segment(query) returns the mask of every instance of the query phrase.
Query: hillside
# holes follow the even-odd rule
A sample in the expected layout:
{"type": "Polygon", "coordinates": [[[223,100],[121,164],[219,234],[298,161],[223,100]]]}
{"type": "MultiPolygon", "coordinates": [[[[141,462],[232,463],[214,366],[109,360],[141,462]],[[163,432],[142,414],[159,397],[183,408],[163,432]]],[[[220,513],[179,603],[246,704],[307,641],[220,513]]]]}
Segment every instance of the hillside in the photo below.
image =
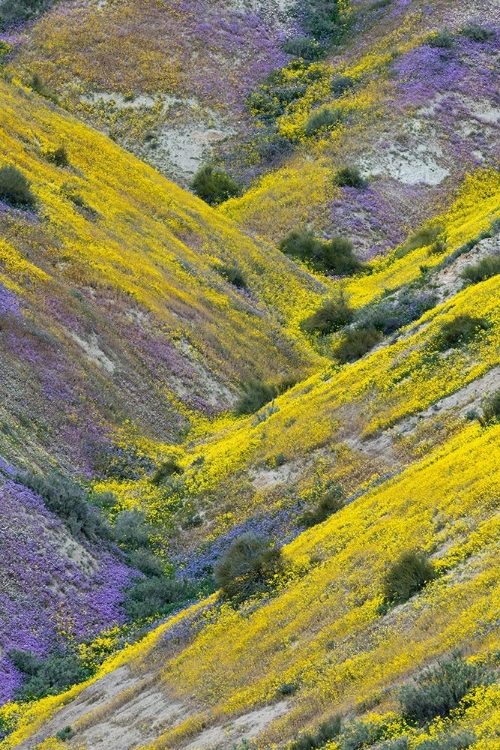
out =
{"type": "Polygon", "coordinates": [[[500,486],[500,296],[499,7],[481,0],[461,6],[451,0],[425,6],[417,0],[337,3],[332,27],[325,3],[245,3],[61,0],[41,4],[31,18],[0,32],[0,149],[0,749],[148,750],[494,750],[500,747],[499,508],[500,486]],[[185,189],[197,167],[211,160],[237,180],[241,193],[212,207],[185,189]]]}

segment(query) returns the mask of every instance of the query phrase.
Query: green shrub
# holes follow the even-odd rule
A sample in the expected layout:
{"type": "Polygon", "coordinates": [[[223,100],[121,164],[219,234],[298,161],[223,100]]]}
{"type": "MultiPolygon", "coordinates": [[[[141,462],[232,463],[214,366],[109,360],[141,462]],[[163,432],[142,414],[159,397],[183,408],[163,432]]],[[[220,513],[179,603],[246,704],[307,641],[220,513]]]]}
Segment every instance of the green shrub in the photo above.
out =
{"type": "Polygon", "coordinates": [[[62,145],[54,149],[46,151],[44,154],[45,158],[50,162],[54,164],[58,167],[65,167],[69,166],[69,160],[67,151],[64,145],[62,145]]]}
{"type": "Polygon", "coordinates": [[[493,395],[486,399],[483,409],[483,413],[480,420],[483,425],[486,426],[492,423],[500,420],[500,389],[493,394],[493,395]]]}
{"type": "Polygon", "coordinates": [[[335,75],[332,80],[331,87],[333,94],[338,98],[343,95],[354,87],[354,81],[351,77],[343,75],[335,75]]]}
{"type": "Polygon", "coordinates": [[[182,581],[164,576],[153,576],[138,581],[127,591],[124,606],[126,612],[129,618],[134,621],[159,615],[168,612],[172,604],[181,604],[194,597],[196,593],[192,585],[182,581]]]}
{"type": "Polygon", "coordinates": [[[442,735],[435,739],[431,739],[425,740],[418,745],[419,750],[466,750],[474,744],[477,738],[473,732],[469,730],[464,729],[450,735],[442,735]]]}
{"type": "Polygon", "coordinates": [[[129,550],[137,550],[141,548],[148,548],[150,537],[152,530],[143,513],[136,509],[132,510],[123,510],[116,517],[114,529],[114,538],[119,544],[129,550]]]}
{"type": "Polygon", "coordinates": [[[219,272],[221,276],[236,287],[242,289],[246,288],[247,284],[244,276],[241,270],[237,265],[233,264],[234,265],[224,265],[219,268],[219,272]]]}
{"type": "Polygon", "coordinates": [[[362,357],[374,347],[378,343],[382,340],[382,334],[375,328],[370,326],[368,327],[358,327],[351,329],[346,332],[344,337],[334,350],[333,354],[338,361],[343,364],[356,361],[362,357]]]}
{"type": "Polygon", "coordinates": [[[277,690],[277,694],[284,697],[294,695],[298,689],[298,685],[295,683],[282,683],[277,690]]]}
{"type": "Polygon", "coordinates": [[[354,315],[354,311],[348,304],[344,295],[340,294],[335,298],[325,301],[316,311],[301,322],[301,329],[307,333],[317,333],[324,335],[337,331],[352,322],[354,315]]]}
{"type": "Polygon", "coordinates": [[[258,536],[252,533],[246,533],[236,539],[216,563],[214,571],[214,578],[223,595],[228,598],[242,600],[257,592],[268,589],[273,579],[283,568],[283,562],[281,550],[268,538],[258,536]]]}
{"type": "Polygon", "coordinates": [[[35,207],[35,198],[31,191],[29,182],[22,172],[13,166],[5,166],[0,169],[0,199],[14,207],[21,208],[35,207]]]}
{"type": "Polygon", "coordinates": [[[317,40],[311,37],[299,36],[287,40],[282,44],[282,48],[285,53],[301,58],[308,61],[313,61],[321,59],[325,54],[325,49],[317,40]]]}
{"type": "Polygon", "coordinates": [[[464,36],[471,41],[478,43],[485,43],[489,41],[495,37],[495,33],[494,31],[481,26],[477,24],[470,24],[460,30],[460,34],[464,36]]]}
{"type": "Polygon", "coordinates": [[[423,588],[436,577],[436,573],[432,565],[423,553],[415,551],[403,552],[386,574],[384,580],[384,596],[387,601],[393,603],[401,603],[406,601],[423,588]]]}
{"type": "Polygon", "coordinates": [[[441,331],[437,338],[437,344],[440,351],[444,351],[461,346],[471,341],[482,330],[488,330],[489,326],[488,321],[482,318],[471,316],[467,314],[460,314],[455,318],[442,326],[441,331]]]}
{"type": "Polygon", "coordinates": [[[278,395],[276,385],[265,383],[262,381],[255,379],[250,381],[242,386],[242,392],[234,408],[235,414],[240,415],[245,415],[254,413],[271,401],[278,395]]]}
{"type": "Polygon", "coordinates": [[[307,229],[298,229],[290,232],[280,243],[280,249],[287,254],[296,257],[309,264],[316,270],[337,275],[351,275],[363,269],[363,264],[359,262],[353,252],[353,245],[348,239],[336,236],[328,240],[321,240],[315,237],[312,231],[307,229]]]}
{"type": "Polygon", "coordinates": [[[84,536],[90,539],[102,538],[107,539],[110,535],[110,530],[98,510],[91,504],[89,494],[74,481],[57,472],[52,472],[45,478],[42,474],[28,473],[19,476],[19,480],[26,486],[41,496],[47,508],[65,522],[73,535],[77,537],[84,536]]]}
{"type": "Polygon", "coordinates": [[[396,251],[395,256],[399,258],[402,257],[416,249],[424,247],[431,246],[443,232],[443,227],[439,225],[423,227],[409,237],[405,243],[396,251]]]}
{"type": "Polygon", "coordinates": [[[227,200],[240,194],[241,190],[236,181],[223,171],[210,165],[205,165],[198,170],[191,184],[191,187],[196,195],[210,205],[217,205],[227,200]]]}
{"type": "Polygon", "coordinates": [[[282,252],[305,261],[312,261],[321,257],[323,243],[320,239],[316,238],[313,232],[308,229],[294,229],[282,240],[279,246],[282,252]]]}
{"type": "Polygon", "coordinates": [[[0,0],[0,26],[3,26],[14,23],[27,20],[35,17],[48,8],[52,0],[0,0]]]}
{"type": "Polygon", "coordinates": [[[411,289],[402,290],[398,295],[390,299],[386,299],[369,306],[359,313],[359,324],[363,327],[373,327],[385,335],[389,335],[403,327],[420,318],[424,312],[435,306],[437,299],[435,292],[419,291],[411,289]]]}
{"type": "Polygon", "coordinates": [[[427,38],[426,43],[429,46],[437,48],[447,49],[451,49],[454,45],[454,40],[453,33],[448,29],[444,29],[433,33],[427,38]]]}
{"type": "Polygon", "coordinates": [[[335,175],[333,179],[334,184],[341,187],[350,187],[358,189],[362,189],[366,186],[366,182],[362,177],[358,168],[351,166],[347,166],[347,167],[340,169],[335,175]]]}
{"type": "Polygon", "coordinates": [[[304,4],[302,22],[303,27],[308,34],[324,43],[331,41],[339,31],[340,17],[340,9],[338,0],[309,0],[304,4]]]}
{"type": "Polygon", "coordinates": [[[323,747],[328,742],[338,737],[341,730],[341,720],[340,716],[335,716],[321,723],[316,733],[309,732],[302,735],[289,746],[289,750],[316,750],[323,747]]]}
{"type": "Polygon", "coordinates": [[[341,110],[332,108],[325,107],[312,113],[309,117],[306,123],[304,132],[307,137],[311,137],[321,131],[329,130],[343,121],[343,115],[341,110]]]}
{"type": "Polygon", "coordinates": [[[385,728],[383,724],[374,724],[357,720],[349,723],[344,729],[339,743],[341,750],[360,750],[363,748],[371,747],[382,738],[385,732],[385,728]]]}
{"type": "Polygon", "coordinates": [[[58,101],[57,97],[54,93],[46,84],[38,73],[34,73],[29,84],[31,89],[37,93],[41,96],[55,103],[59,102],[58,101]]]}
{"type": "Polygon", "coordinates": [[[129,556],[129,562],[130,566],[140,571],[145,575],[149,577],[161,576],[164,572],[162,562],[148,550],[140,548],[142,549],[133,550],[129,556]]]}
{"type": "Polygon", "coordinates": [[[478,283],[500,274],[500,255],[491,255],[482,258],[482,259],[475,263],[467,266],[461,273],[461,278],[465,281],[472,284],[478,283]]]}
{"type": "Polygon", "coordinates": [[[166,482],[171,476],[182,474],[184,470],[178,463],[175,458],[171,457],[162,463],[155,472],[151,478],[151,482],[156,485],[160,485],[166,482]]]}
{"type": "Polygon", "coordinates": [[[74,736],[74,733],[71,726],[69,725],[56,733],[55,737],[61,741],[66,741],[70,739],[74,736]]]}
{"type": "Polygon", "coordinates": [[[440,662],[437,666],[426,669],[416,678],[413,684],[406,685],[400,690],[399,697],[404,717],[409,721],[424,725],[437,717],[445,717],[458,706],[461,701],[471,690],[480,685],[490,684],[493,678],[487,669],[482,664],[468,664],[460,654],[456,653],[449,658],[440,662]]]}
{"type": "Polygon", "coordinates": [[[340,510],[343,506],[343,500],[344,494],[340,485],[334,484],[326,490],[324,495],[313,509],[305,511],[298,519],[299,524],[307,527],[311,527],[324,521],[334,513],[340,510]]]}
{"type": "Polygon", "coordinates": [[[45,659],[40,659],[30,652],[24,652],[18,649],[14,649],[7,653],[14,665],[28,677],[27,681],[16,691],[15,700],[36,700],[50,695],[54,695],[68,689],[73,685],[88,679],[92,675],[92,670],[82,664],[78,657],[73,654],[63,654],[59,652],[52,654],[45,659]]]}

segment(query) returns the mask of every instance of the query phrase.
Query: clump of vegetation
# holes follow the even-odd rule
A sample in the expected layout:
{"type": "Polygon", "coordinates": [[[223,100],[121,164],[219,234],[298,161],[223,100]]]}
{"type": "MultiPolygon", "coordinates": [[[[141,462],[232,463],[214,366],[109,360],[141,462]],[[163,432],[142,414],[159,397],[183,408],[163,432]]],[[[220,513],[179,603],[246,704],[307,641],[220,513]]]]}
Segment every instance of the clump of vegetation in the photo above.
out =
{"type": "Polygon", "coordinates": [[[453,319],[442,326],[441,331],[437,338],[437,343],[439,351],[445,351],[451,348],[456,348],[468,343],[475,338],[480,331],[484,331],[489,329],[489,322],[483,318],[475,317],[466,314],[460,314],[453,319]]]}
{"type": "Polygon", "coordinates": [[[55,737],[61,741],[65,742],[66,741],[70,739],[74,736],[73,728],[69,725],[56,733],[55,737]]]}
{"type": "Polygon", "coordinates": [[[65,167],[69,166],[69,159],[67,151],[64,145],[62,145],[54,149],[50,149],[44,152],[44,156],[47,160],[53,164],[58,167],[65,167]]]}
{"type": "Polygon", "coordinates": [[[470,24],[460,29],[460,34],[465,37],[471,41],[478,43],[485,43],[491,40],[495,37],[495,32],[492,30],[479,25],[480,24],[470,24]]]}
{"type": "Polygon", "coordinates": [[[329,107],[325,107],[311,114],[306,122],[304,131],[306,136],[309,137],[315,135],[321,131],[329,130],[341,123],[344,118],[341,110],[329,107]]]}
{"type": "Polygon", "coordinates": [[[339,511],[343,506],[344,494],[341,485],[333,484],[326,489],[324,494],[315,507],[304,512],[298,519],[299,524],[308,528],[323,522],[333,514],[339,511]]]}
{"type": "Polygon", "coordinates": [[[482,423],[484,427],[500,420],[500,390],[498,390],[488,398],[486,400],[483,407],[483,413],[480,419],[481,425],[482,423]]]}
{"type": "Polygon", "coordinates": [[[178,606],[182,603],[186,603],[195,597],[196,591],[193,585],[184,581],[162,575],[153,575],[137,581],[127,593],[124,605],[126,613],[131,620],[135,621],[168,613],[173,604],[178,606]]]}
{"type": "Polygon", "coordinates": [[[340,294],[336,297],[325,301],[316,311],[301,322],[301,329],[307,333],[318,333],[323,336],[336,331],[352,322],[354,315],[354,310],[350,307],[344,294],[340,294]]]}
{"type": "Polygon", "coordinates": [[[198,197],[210,205],[217,205],[227,200],[232,197],[238,196],[241,192],[239,185],[224,171],[211,165],[205,165],[198,170],[191,184],[191,188],[198,197]]]}
{"type": "Polygon", "coordinates": [[[475,734],[469,730],[464,729],[449,735],[441,735],[435,739],[428,739],[418,744],[419,750],[466,750],[474,744],[477,739],[475,734]]]}
{"type": "Polygon", "coordinates": [[[405,289],[392,298],[383,300],[362,310],[359,316],[359,323],[364,327],[373,327],[385,335],[389,335],[418,319],[428,310],[435,306],[437,299],[436,293],[429,291],[417,291],[413,289],[405,289]]]}
{"type": "Polygon", "coordinates": [[[174,457],[170,457],[159,466],[151,478],[151,482],[156,485],[160,485],[166,482],[171,477],[175,475],[181,475],[184,471],[177,461],[174,457]]]}
{"type": "Polygon", "coordinates": [[[387,572],[383,583],[385,600],[389,603],[395,604],[405,602],[422,589],[437,576],[433,566],[424,553],[416,551],[409,551],[401,554],[387,572]]]}
{"type": "Polygon", "coordinates": [[[254,379],[242,385],[242,392],[235,406],[234,412],[238,415],[245,415],[254,413],[277,396],[277,390],[275,385],[267,383],[257,379],[254,379]]]}
{"type": "Polygon", "coordinates": [[[325,746],[328,742],[337,738],[341,730],[341,720],[340,716],[335,716],[321,723],[316,732],[307,732],[302,735],[289,746],[289,750],[316,750],[325,746]]]}
{"type": "Polygon", "coordinates": [[[268,537],[261,537],[252,533],[243,534],[235,540],[217,562],[214,571],[214,579],[224,597],[231,599],[243,600],[260,591],[266,591],[271,587],[275,578],[283,570],[284,564],[281,550],[268,537]]]}
{"type": "Polygon", "coordinates": [[[473,264],[467,266],[461,273],[461,278],[468,283],[473,284],[481,282],[494,276],[500,274],[500,255],[490,255],[485,257],[473,264]]]}
{"type": "Polygon", "coordinates": [[[376,743],[381,740],[385,733],[386,729],[385,725],[381,723],[366,722],[358,720],[352,720],[344,729],[340,741],[340,746],[341,750],[361,750],[361,748],[366,748],[371,747],[376,743]]]}
{"type": "Polygon", "coordinates": [[[312,37],[306,36],[299,36],[287,40],[283,43],[282,48],[285,53],[301,58],[308,61],[315,61],[321,59],[325,54],[325,49],[317,40],[312,37]]]}
{"type": "Polygon", "coordinates": [[[312,266],[316,270],[337,275],[351,275],[362,270],[364,266],[354,255],[352,243],[348,239],[336,236],[328,240],[322,240],[316,237],[311,230],[303,229],[297,229],[290,232],[280,243],[280,249],[286,254],[296,257],[312,266]]]}
{"type": "Polygon", "coordinates": [[[92,670],[83,664],[75,654],[64,654],[59,652],[49,655],[46,659],[41,659],[31,652],[13,648],[8,654],[11,661],[27,678],[24,684],[16,691],[15,700],[35,700],[59,693],[69,688],[73,685],[88,679],[92,674],[92,670]]]}
{"type": "Polygon", "coordinates": [[[52,0],[1,0],[0,5],[0,27],[34,18],[39,15],[50,6],[52,0]]]}
{"type": "Polygon", "coordinates": [[[432,47],[445,49],[449,49],[453,48],[454,44],[454,38],[453,34],[449,29],[445,28],[445,29],[433,33],[427,38],[426,43],[427,45],[432,47]]]}
{"type": "Polygon", "coordinates": [[[90,495],[79,485],[69,478],[57,472],[51,472],[47,477],[36,473],[25,473],[18,478],[24,485],[40,495],[48,509],[62,519],[75,537],[86,537],[90,539],[104,538],[108,539],[110,535],[110,530],[97,508],[92,505],[90,495]]]}
{"type": "Polygon", "coordinates": [[[366,187],[366,182],[362,177],[358,168],[352,166],[348,166],[338,170],[333,179],[334,184],[340,187],[351,187],[359,190],[366,187]]]}
{"type": "Polygon", "coordinates": [[[331,88],[333,93],[336,98],[340,98],[342,96],[354,87],[354,81],[351,77],[343,75],[335,75],[332,80],[331,84],[331,88]]]}
{"type": "Polygon", "coordinates": [[[58,98],[54,93],[47,85],[39,74],[35,73],[32,77],[29,85],[31,89],[41,96],[55,103],[58,103],[58,98]]]}
{"type": "Polygon", "coordinates": [[[236,287],[240,289],[244,289],[247,288],[246,280],[244,275],[240,268],[236,264],[228,265],[230,264],[225,264],[218,269],[221,276],[236,287]]]}
{"type": "Polygon", "coordinates": [[[361,326],[347,330],[342,340],[336,347],[333,353],[335,358],[342,364],[353,362],[361,358],[382,340],[382,334],[375,327],[371,326],[365,327],[361,326]]]}
{"type": "Polygon", "coordinates": [[[405,243],[396,251],[395,256],[398,258],[404,257],[408,253],[420,248],[431,246],[435,243],[443,232],[443,227],[439,225],[429,226],[423,227],[409,237],[405,243]]]}
{"type": "Polygon", "coordinates": [[[422,725],[427,723],[438,717],[445,717],[458,706],[462,699],[472,690],[480,685],[490,684],[494,678],[484,665],[478,664],[470,664],[458,653],[454,653],[451,657],[440,662],[437,666],[426,669],[418,676],[413,684],[407,685],[400,689],[399,697],[404,717],[409,721],[422,725]]]}
{"type": "Polygon", "coordinates": [[[22,172],[14,166],[5,166],[0,169],[0,200],[4,201],[13,207],[20,208],[33,208],[35,205],[35,197],[31,191],[29,182],[22,172]]]}
{"type": "Polygon", "coordinates": [[[141,548],[148,548],[150,537],[152,533],[152,528],[146,519],[145,515],[137,509],[131,510],[122,510],[116,517],[113,532],[114,539],[126,550],[138,550],[141,548]]]}

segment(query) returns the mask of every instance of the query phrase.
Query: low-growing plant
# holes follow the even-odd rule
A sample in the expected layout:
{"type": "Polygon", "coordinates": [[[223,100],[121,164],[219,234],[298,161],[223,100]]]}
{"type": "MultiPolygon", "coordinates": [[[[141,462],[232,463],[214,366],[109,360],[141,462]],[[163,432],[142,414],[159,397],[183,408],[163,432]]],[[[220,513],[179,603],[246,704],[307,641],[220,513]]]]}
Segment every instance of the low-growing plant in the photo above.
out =
{"type": "Polygon", "coordinates": [[[345,726],[339,739],[339,746],[340,750],[361,750],[364,748],[372,747],[377,742],[383,738],[386,729],[384,724],[366,722],[359,720],[354,720],[345,726]]]}
{"type": "Polygon", "coordinates": [[[54,93],[47,85],[42,78],[38,73],[34,73],[29,84],[31,89],[37,93],[44,98],[45,98],[56,103],[58,102],[57,96],[54,93]]]}
{"type": "Polygon", "coordinates": [[[0,5],[0,27],[37,17],[41,13],[50,6],[52,0],[1,0],[0,5]]]}
{"type": "Polygon", "coordinates": [[[316,270],[337,275],[351,275],[363,270],[364,266],[354,255],[352,243],[346,238],[335,236],[326,241],[316,238],[310,229],[297,229],[292,231],[280,242],[280,249],[293,257],[297,257],[310,265],[316,270]]]}
{"type": "Polygon", "coordinates": [[[449,29],[445,28],[445,29],[433,33],[427,38],[426,43],[429,46],[437,48],[447,49],[451,49],[454,45],[454,38],[453,34],[449,29]]]}
{"type": "Polygon", "coordinates": [[[332,78],[331,87],[332,91],[336,98],[340,97],[349,91],[354,87],[354,81],[351,77],[343,75],[336,75],[332,78]]]}
{"type": "Polygon", "coordinates": [[[424,553],[417,551],[409,551],[401,554],[399,558],[395,561],[385,575],[383,585],[385,601],[392,603],[401,603],[406,601],[419,591],[423,589],[429,582],[436,578],[436,573],[432,565],[424,553]]]}
{"type": "Polygon", "coordinates": [[[53,164],[58,167],[65,167],[69,166],[69,159],[67,151],[64,145],[62,145],[54,149],[50,149],[44,152],[44,156],[47,160],[53,164]]]}
{"type": "Polygon", "coordinates": [[[481,282],[499,274],[500,274],[500,255],[490,255],[485,257],[473,264],[468,265],[461,273],[461,278],[468,283],[473,284],[481,282]]]}
{"type": "Polygon", "coordinates": [[[0,168],[0,200],[4,201],[13,207],[18,208],[31,208],[35,206],[35,197],[31,191],[29,182],[25,176],[20,170],[13,166],[5,166],[0,168]]]}
{"type": "Polygon", "coordinates": [[[142,548],[148,548],[152,528],[148,523],[144,514],[136,508],[132,510],[122,510],[116,517],[113,532],[116,541],[127,550],[138,550],[142,548]]]}
{"type": "Polygon", "coordinates": [[[372,325],[367,327],[358,327],[347,330],[342,340],[335,348],[333,352],[334,357],[342,364],[353,362],[361,358],[382,340],[382,334],[372,325]]]}
{"type": "Polygon", "coordinates": [[[351,187],[359,190],[366,187],[366,182],[363,178],[358,168],[353,166],[348,166],[338,170],[333,179],[334,184],[341,187],[351,187]]]}
{"type": "Polygon", "coordinates": [[[325,54],[325,49],[315,38],[307,36],[297,36],[284,41],[282,45],[282,48],[285,53],[304,59],[302,60],[313,61],[320,60],[325,54]]]}
{"type": "Polygon", "coordinates": [[[300,525],[307,527],[311,527],[324,521],[343,507],[343,501],[344,495],[342,487],[334,483],[326,489],[324,494],[315,507],[304,512],[298,519],[300,525]]]}
{"type": "Polygon", "coordinates": [[[240,415],[245,415],[254,413],[271,401],[278,395],[276,385],[267,383],[260,380],[254,379],[242,385],[242,392],[234,408],[235,414],[240,415]]]}
{"type": "Polygon", "coordinates": [[[490,684],[494,678],[485,666],[477,663],[471,664],[466,661],[461,654],[455,653],[450,657],[443,660],[435,666],[426,669],[418,676],[412,684],[403,686],[398,694],[404,717],[409,721],[422,725],[427,723],[438,717],[446,717],[453,709],[457,708],[462,699],[472,690],[480,685],[490,684]]]}
{"type": "Polygon", "coordinates": [[[466,344],[474,339],[480,331],[484,331],[489,329],[488,321],[483,318],[476,317],[465,314],[460,314],[451,321],[444,323],[437,338],[437,343],[439,351],[445,351],[451,348],[455,348],[466,344]]]}
{"type": "Polygon", "coordinates": [[[220,275],[230,283],[236,287],[242,289],[246,289],[247,285],[244,275],[240,268],[235,264],[230,265],[227,264],[220,266],[219,271],[220,275]]]}
{"type": "Polygon", "coordinates": [[[211,165],[205,165],[200,168],[193,179],[191,187],[196,195],[210,205],[217,205],[227,200],[240,194],[241,190],[237,182],[222,170],[211,165]]]}
{"type": "Polygon", "coordinates": [[[196,592],[192,584],[162,575],[149,577],[137,581],[126,593],[124,607],[129,619],[136,621],[166,613],[172,605],[187,602],[195,596],[196,592]]]}
{"type": "Polygon", "coordinates": [[[483,412],[480,418],[480,421],[483,426],[487,426],[500,420],[500,390],[498,390],[485,400],[483,408],[483,412]]]}
{"type": "Polygon", "coordinates": [[[471,41],[478,43],[486,43],[495,37],[495,32],[491,29],[486,28],[477,24],[470,24],[460,29],[460,34],[471,41]]]}
{"type": "Polygon", "coordinates": [[[260,537],[253,533],[247,533],[241,535],[233,542],[217,562],[214,569],[214,579],[224,597],[238,600],[242,600],[257,592],[269,589],[274,579],[283,569],[283,559],[281,551],[272,540],[266,537],[260,537]]]}
{"type": "Polygon", "coordinates": [[[352,322],[354,315],[354,310],[350,307],[344,294],[340,294],[336,297],[325,301],[316,311],[301,322],[301,329],[307,333],[317,333],[324,335],[337,331],[352,322]]]}
{"type": "Polygon", "coordinates": [[[164,574],[163,564],[160,559],[147,549],[141,548],[131,552],[129,556],[129,562],[130,566],[140,571],[146,576],[151,577],[160,576],[164,574]]]}
{"type": "Polygon", "coordinates": [[[389,335],[403,327],[420,318],[427,310],[431,309],[436,305],[437,297],[433,291],[422,291],[410,289],[400,291],[398,295],[369,306],[359,313],[358,322],[365,327],[372,326],[385,335],[389,335]]]}
{"type": "Polygon", "coordinates": [[[151,482],[156,485],[164,484],[168,479],[175,475],[180,475],[184,471],[175,458],[170,457],[159,466],[151,478],[151,482]]]}
{"type": "Polygon", "coordinates": [[[55,737],[59,740],[64,742],[70,739],[74,736],[74,732],[71,726],[69,725],[56,733],[55,737]]]}
{"type": "Polygon", "coordinates": [[[8,654],[9,658],[17,668],[27,676],[27,680],[15,693],[15,700],[35,700],[62,692],[72,686],[89,678],[92,674],[92,670],[83,664],[75,654],[64,654],[60,652],[55,652],[44,659],[40,659],[30,652],[25,652],[19,649],[12,649],[8,654]]]}
{"type": "Polygon", "coordinates": [[[443,232],[443,227],[440,225],[424,226],[411,235],[401,247],[396,251],[395,256],[399,258],[403,257],[410,252],[423,247],[432,246],[443,232]]]}
{"type": "Polygon", "coordinates": [[[329,742],[337,738],[340,733],[342,724],[340,716],[333,716],[333,717],[321,723],[316,732],[308,732],[303,734],[296,740],[289,745],[289,750],[316,750],[325,746],[329,742]]]}
{"type": "Polygon", "coordinates": [[[440,735],[438,738],[425,740],[418,745],[419,750],[466,750],[476,742],[477,738],[475,734],[470,730],[464,729],[449,735],[440,735]]]}
{"type": "Polygon", "coordinates": [[[306,136],[310,137],[322,131],[330,130],[335,126],[341,123],[344,119],[342,111],[339,109],[325,107],[312,113],[306,122],[304,131],[306,136]]]}
{"type": "Polygon", "coordinates": [[[297,683],[282,683],[277,689],[277,695],[284,697],[293,695],[297,692],[298,688],[297,683]]]}

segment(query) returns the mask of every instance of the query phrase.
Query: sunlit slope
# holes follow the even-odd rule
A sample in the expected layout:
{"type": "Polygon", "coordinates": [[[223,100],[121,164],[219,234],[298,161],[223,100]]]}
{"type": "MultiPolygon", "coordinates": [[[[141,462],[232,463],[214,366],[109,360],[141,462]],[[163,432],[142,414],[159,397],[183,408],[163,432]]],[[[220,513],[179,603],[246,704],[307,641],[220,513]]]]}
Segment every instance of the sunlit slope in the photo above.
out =
{"type": "MultiPolygon", "coordinates": [[[[211,727],[227,726],[229,719],[264,705],[278,703],[281,708],[259,738],[259,748],[296,737],[306,726],[317,727],[319,721],[334,714],[385,715],[392,726],[389,735],[415,734],[410,747],[418,747],[417,734],[397,717],[396,689],[428,663],[456,648],[466,648],[466,653],[494,665],[499,646],[498,617],[500,591],[498,579],[498,499],[500,488],[498,452],[499,426],[484,429],[473,425],[400,475],[361,497],[324,523],[301,535],[285,549],[291,572],[274,597],[238,611],[224,606],[215,617],[201,618],[194,611],[173,620],[171,637],[164,625],[153,638],[124,655],[139,680],[155,678],[167,701],[182,701],[186,719],[165,731],[159,740],[142,746],[153,749],[198,745],[196,739],[211,727]],[[381,609],[383,576],[389,565],[403,550],[419,547],[430,553],[440,577],[416,597],[384,614],[381,609]],[[283,707],[280,686],[294,683],[296,690],[283,707]],[[199,622],[205,622],[205,628],[196,636],[199,622]]],[[[477,734],[476,749],[494,748],[499,719],[498,686],[477,690],[453,726],[473,727],[477,734]]],[[[95,710],[87,703],[81,704],[73,718],[76,735],[69,746],[79,747],[86,742],[88,727],[95,735],[119,707],[140,698],[139,682],[95,710]]],[[[18,731],[2,745],[9,749],[49,720],[58,707],[77,697],[82,687],[63,697],[47,699],[29,710],[18,731]]],[[[55,717],[49,735],[66,719],[55,717]]],[[[103,674],[117,666],[116,661],[104,667],[103,674]]],[[[433,735],[447,728],[438,722],[433,735]]],[[[47,736],[42,727],[38,741],[47,736]]],[[[219,747],[233,747],[222,741],[219,747]]]]}
{"type": "Polygon", "coordinates": [[[37,200],[36,212],[13,210],[2,204],[0,243],[3,331],[3,418],[24,443],[56,444],[62,439],[81,465],[105,438],[105,434],[128,419],[141,432],[160,439],[173,439],[188,425],[192,412],[212,413],[231,405],[238,383],[255,376],[273,380],[306,372],[319,359],[289,333],[322,290],[321,285],[269,246],[257,242],[195,198],[169,182],[98,133],[65,115],[36,95],[0,81],[2,120],[0,145],[1,165],[15,164],[30,181],[37,200]],[[70,167],[57,167],[46,158],[47,152],[62,145],[68,150],[70,167]],[[224,268],[238,266],[248,287],[242,291],[223,278],[224,268]],[[15,423],[27,413],[36,433],[15,423]]]}

